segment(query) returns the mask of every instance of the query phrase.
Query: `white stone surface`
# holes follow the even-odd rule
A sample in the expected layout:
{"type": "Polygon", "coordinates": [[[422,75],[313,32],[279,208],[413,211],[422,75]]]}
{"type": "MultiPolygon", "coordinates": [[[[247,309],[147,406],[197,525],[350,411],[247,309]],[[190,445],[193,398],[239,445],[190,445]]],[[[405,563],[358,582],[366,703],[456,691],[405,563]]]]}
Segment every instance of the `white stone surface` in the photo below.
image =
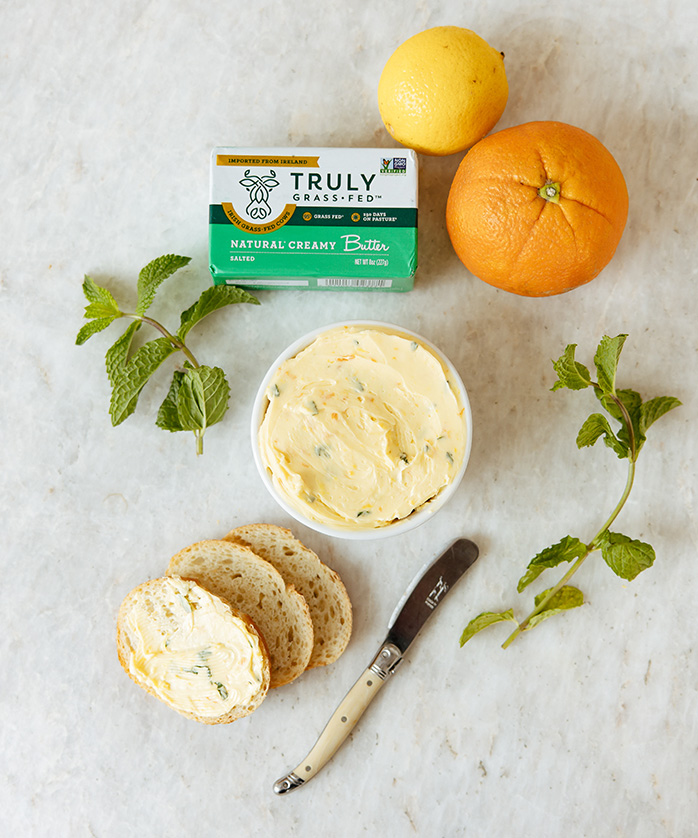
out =
{"type": "Polygon", "coordinates": [[[689,838],[698,834],[698,661],[695,639],[698,525],[696,506],[696,241],[698,150],[698,13],[692,0],[525,2],[346,3],[68,2],[30,0],[0,7],[1,188],[0,317],[4,361],[0,387],[2,434],[2,631],[0,635],[0,808],[3,834],[15,836],[525,836],[621,836],[689,838]],[[388,56],[408,35],[440,23],[466,25],[505,52],[511,95],[500,128],[539,118],[567,121],[593,132],[613,152],[627,178],[631,201],[628,227],[612,264],[594,282],[563,297],[531,301],[496,291],[468,274],[452,252],[444,226],[445,199],[460,156],[421,160],[419,273],[415,290],[407,295],[260,291],[261,306],[218,312],[192,340],[201,359],[223,365],[234,386],[229,415],[206,435],[206,454],[197,460],[190,435],[168,435],[152,424],[169,379],[165,371],[145,388],[136,414],[115,430],[110,424],[103,356],[118,327],[76,349],[85,272],[131,301],[138,269],[161,252],[188,253],[194,260],[160,295],[152,311],[171,324],[207,285],[208,150],[215,145],[394,145],[382,127],[376,104],[377,79],[388,56]],[[364,543],[337,541],[293,527],[345,580],[355,608],[355,634],[343,659],[272,693],[254,715],[225,728],[188,722],[137,689],[117,664],[114,635],[117,606],[133,585],[164,572],[170,556],[186,544],[252,521],[292,524],[267,496],[253,467],[247,425],[256,386],[276,354],[302,332],[334,321],[366,316],[392,321],[436,341],[455,363],[470,390],[476,439],[468,472],[456,498],[425,528],[400,538],[364,543]],[[577,452],[574,436],[595,402],[590,393],[551,392],[553,359],[572,341],[588,364],[600,335],[628,332],[620,379],[647,397],[670,393],[685,403],[653,428],[639,463],[636,485],[616,528],[655,546],[657,564],[630,584],[618,579],[597,557],[576,578],[588,601],[583,608],[549,621],[503,652],[504,629],[491,629],[460,650],[459,632],[474,613],[513,606],[524,615],[531,597],[515,595],[515,585],[531,555],[569,532],[589,539],[622,493],[626,466],[602,446],[577,452]],[[395,603],[421,563],[461,533],[479,542],[482,558],[439,611],[343,748],[312,783],[284,799],[272,795],[272,783],[304,757],[336,705],[377,648],[395,603]]]}

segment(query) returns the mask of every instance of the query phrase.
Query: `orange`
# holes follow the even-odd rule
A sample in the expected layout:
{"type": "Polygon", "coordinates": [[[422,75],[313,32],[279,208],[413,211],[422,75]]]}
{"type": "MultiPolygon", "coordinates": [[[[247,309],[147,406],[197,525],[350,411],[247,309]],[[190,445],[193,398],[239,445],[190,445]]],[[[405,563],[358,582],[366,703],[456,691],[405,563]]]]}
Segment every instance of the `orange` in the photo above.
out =
{"type": "Polygon", "coordinates": [[[563,293],[593,280],[610,261],[624,231],[628,210],[628,195],[625,180],[615,159],[599,140],[580,128],[557,122],[533,122],[502,130],[480,141],[466,154],[457,171],[450,190],[446,213],[447,229],[457,255],[471,273],[493,286],[524,296],[545,296],[563,293]]]}

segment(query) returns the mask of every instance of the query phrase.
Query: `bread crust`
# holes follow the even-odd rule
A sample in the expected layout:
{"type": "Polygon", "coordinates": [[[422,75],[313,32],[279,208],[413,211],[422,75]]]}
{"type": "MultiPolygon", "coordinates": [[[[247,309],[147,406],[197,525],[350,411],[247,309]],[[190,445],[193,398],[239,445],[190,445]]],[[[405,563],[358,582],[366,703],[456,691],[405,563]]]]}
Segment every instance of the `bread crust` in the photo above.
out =
{"type": "Polygon", "coordinates": [[[259,523],[236,527],[224,536],[224,540],[246,547],[274,566],[284,578],[287,584],[292,584],[306,600],[313,626],[314,636],[313,650],[308,664],[309,668],[327,665],[337,660],[347,647],[352,631],[353,619],[351,603],[345,587],[339,575],[319,559],[315,553],[299,541],[290,530],[276,525],[259,523]]]}
{"type": "Polygon", "coordinates": [[[228,541],[211,539],[195,543],[177,553],[170,561],[167,573],[194,580],[203,587],[228,602],[234,608],[248,615],[259,629],[266,642],[270,659],[270,689],[293,682],[307,667],[313,650],[313,626],[307,602],[292,584],[288,584],[274,566],[245,546],[228,541]]]}
{"type": "MultiPolygon", "coordinates": [[[[162,599],[162,606],[165,607],[167,600],[163,598],[164,583],[172,581],[172,577],[160,577],[140,584],[126,595],[118,611],[116,624],[117,646],[117,656],[122,667],[131,680],[148,693],[187,718],[206,724],[227,724],[250,714],[256,710],[265,698],[270,686],[270,658],[264,637],[252,619],[247,615],[233,608],[227,601],[202,588],[195,581],[175,578],[189,586],[195,591],[202,589],[205,595],[213,597],[220,602],[221,607],[229,613],[231,618],[241,622],[247,631],[258,640],[262,667],[262,680],[259,688],[250,701],[242,705],[235,705],[228,712],[217,717],[206,717],[172,705],[160,696],[145,677],[137,677],[132,673],[129,664],[133,651],[128,630],[126,624],[129,613],[133,608],[143,608],[143,599],[147,597],[150,603],[162,599]]],[[[154,614],[152,619],[157,619],[158,614],[154,614]]]]}

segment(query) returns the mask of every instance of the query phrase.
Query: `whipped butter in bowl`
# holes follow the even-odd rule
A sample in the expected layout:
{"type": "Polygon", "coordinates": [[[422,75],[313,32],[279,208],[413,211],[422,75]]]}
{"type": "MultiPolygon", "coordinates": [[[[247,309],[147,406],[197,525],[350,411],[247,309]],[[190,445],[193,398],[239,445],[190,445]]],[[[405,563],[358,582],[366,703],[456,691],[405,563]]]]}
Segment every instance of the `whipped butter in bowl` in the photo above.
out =
{"type": "Polygon", "coordinates": [[[456,370],[437,348],[420,336],[388,323],[360,321],[326,327],[300,338],[277,359],[263,380],[255,404],[252,421],[253,449],[258,470],[269,491],[292,517],[319,532],[346,538],[378,538],[403,532],[425,522],[453,494],[465,471],[471,447],[471,416],[466,391],[456,370]]]}

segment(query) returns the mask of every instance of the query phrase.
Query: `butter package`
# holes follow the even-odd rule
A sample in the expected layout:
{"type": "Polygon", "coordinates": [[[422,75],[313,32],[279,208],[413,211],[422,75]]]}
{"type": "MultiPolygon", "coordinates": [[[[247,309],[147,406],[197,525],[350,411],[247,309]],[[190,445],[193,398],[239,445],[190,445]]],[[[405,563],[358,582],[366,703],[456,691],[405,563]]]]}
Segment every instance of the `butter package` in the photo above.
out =
{"type": "Polygon", "coordinates": [[[257,149],[220,147],[212,149],[211,163],[209,222],[209,262],[214,284],[230,284],[253,288],[301,288],[331,290],[362,290],[407,291],[413,288],[417,259],[417,156],[410,150],[360,148],[257,149]]]}

